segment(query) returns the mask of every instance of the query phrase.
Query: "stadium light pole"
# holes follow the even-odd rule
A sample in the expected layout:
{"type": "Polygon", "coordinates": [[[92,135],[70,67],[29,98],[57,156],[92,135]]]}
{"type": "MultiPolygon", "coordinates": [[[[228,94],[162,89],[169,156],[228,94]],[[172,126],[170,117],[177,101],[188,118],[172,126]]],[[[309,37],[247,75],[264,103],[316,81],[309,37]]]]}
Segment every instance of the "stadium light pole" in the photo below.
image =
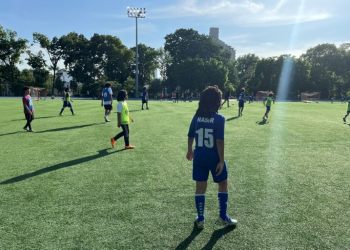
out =
{"type": "Polygon", "coordinates": [[[136,92],[135,96],[138,97],[138,73],[139,75],[138,68],[138,24],[137,19],[140,18],[145,18],[146,14],[146,8],[141,8],[127,7],[127,16],[130,18],[135,18],[136,20],[136,71],[135,75],[136,85],[136,92]]]}

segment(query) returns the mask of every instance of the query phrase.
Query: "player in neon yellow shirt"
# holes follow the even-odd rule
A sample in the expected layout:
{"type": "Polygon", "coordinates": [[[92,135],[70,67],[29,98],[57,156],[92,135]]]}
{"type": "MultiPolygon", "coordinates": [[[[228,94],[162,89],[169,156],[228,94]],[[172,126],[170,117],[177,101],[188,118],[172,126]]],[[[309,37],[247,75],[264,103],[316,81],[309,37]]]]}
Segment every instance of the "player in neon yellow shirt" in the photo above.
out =
{"type": "Polygon", "coordinates": [[[117,107],[118,123],[118,128],[121,127],[123,131],[118,134],[114,137],[110,138],[113,149],[116,142],[119,138],[124,136],[125,148],[126,149],[134,149],[135,147],[136,146],[131,146],[129,142],[129,136],[130,132],[129,127],[129,123],[134,121],[130,115],[129,114],[128,106],[126,102],[128,98],[127,91],[125,90],[120,90],[118,94],[117,99],[118,103],[117,107]]]}
{"type": "Polygon", "coordinates": [[[262,119],[265,120],[266,120],[265,117],[268,118],[268,114],[270,111],[272,103],[274,104],[275,102],[273,98],[273,92],[271,92],[267,95],[269,96],[263,101],[263,103],[266,107],[266,111],[265,114],[262,119]]]}
{"type": "Polygon", "coordinates": [[[76,114],[73,110],[73,108],[71,102],[72,102],[74,101],[70,99],[70,90],[71,89],[67,88],[65,90],[63,106],[60,113],[58,114],[61,116],[63,116],[63,112],[66,107],[69,107],[71,111],[72,115],[76,115],[76,114]]]}
{"type": "Polygon", "coordinates": [[[347,113],[344,117],[343,120],[345,124],[346,122],[346,118],[350,113],[350,101],[349,99],[348,104],[347,113]]]}

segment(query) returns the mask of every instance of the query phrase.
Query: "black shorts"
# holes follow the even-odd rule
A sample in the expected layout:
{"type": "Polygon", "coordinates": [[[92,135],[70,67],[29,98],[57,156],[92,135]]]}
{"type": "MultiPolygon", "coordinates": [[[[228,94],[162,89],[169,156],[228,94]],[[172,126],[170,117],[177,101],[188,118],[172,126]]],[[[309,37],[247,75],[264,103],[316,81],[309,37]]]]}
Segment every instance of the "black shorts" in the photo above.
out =
{"type": "Polygon", "coordinates": [[[112,110],[113,109],[112,105],[108,104],[109,105],[104,105],[105,110],[112,110]]]}
{"type": "Polygon", "coordinates": [[[31,121],[34,120],[34,114],[33,112],[31,116],[29,113],[25,113],[25,117],[27,121],[31,121]]]}
{"type": "Polygon", "coordinates": [[[146,103],[147,105],[148,101],[149,100],[142,100],[142,104],[146,103]]]}
{"type": "Polygon", "coordinates": [[[229,101],[229,97],[225,97],[224,99],[225,101],[229,101]]]}
{"type": "Polygon", "coordinates": [[[244,107],[244,101],[239,101],[239,107],[242,108],[244,107]]]}

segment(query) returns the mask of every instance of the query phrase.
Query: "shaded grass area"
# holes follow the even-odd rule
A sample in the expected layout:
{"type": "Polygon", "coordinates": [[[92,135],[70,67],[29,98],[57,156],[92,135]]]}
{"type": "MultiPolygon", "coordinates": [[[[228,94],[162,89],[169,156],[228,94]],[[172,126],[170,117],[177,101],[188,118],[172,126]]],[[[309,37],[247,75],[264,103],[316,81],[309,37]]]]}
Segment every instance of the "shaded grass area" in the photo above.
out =
{"type": "Polygon", "coordinates": [[[128,105],[135,122],[130,125],[130,142],[137,147],[133,150],[123,150],[124,142],[120,139],[113,150],[108,139],[120,132],[116,125],[116,109],[110,117],[112,123],[105,123],[103,117],[104,111],[99,101],[76,100],[73,104],[77,116],[71,116],[69,110],[65,110],[63,118],[58,116],[62,103],[59,99],[35,102],[35,119],[32,124],[35,133],[28,133],[21,129],[25,123],[20,99],[0,99],[1,110],[0,131],[0,249],[338,249],[350,248],[349,215],[349,190],[350,178],[348,152],[350,127],[341,121],[347,109],[343,104],[317,103],[276,103],[272,108],[267,123],[261,120],[265,110],[261,103],[247,104],[242,117],[237,117],[237,104],[219,111],[226,117],[225,140],[225,156],[229,170],[229,215],[238,220],[238,228],[216,228],[214,223],[218,215],[217,188],[210,178],[206,199],[206,228],[198,231],[193,222],[196,216],[194,201],[194,183],[192,179],[192,164],[185,160],[188,128],[198,103],[149,102],[150,110],[141,111],[141,101],[129,101],[128,105]]]}

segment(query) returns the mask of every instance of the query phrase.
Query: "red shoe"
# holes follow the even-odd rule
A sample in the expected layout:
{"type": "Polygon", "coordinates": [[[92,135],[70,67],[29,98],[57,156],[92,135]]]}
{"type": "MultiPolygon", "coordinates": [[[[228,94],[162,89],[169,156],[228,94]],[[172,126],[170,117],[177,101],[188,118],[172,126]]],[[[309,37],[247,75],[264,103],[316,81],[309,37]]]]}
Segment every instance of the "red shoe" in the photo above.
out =
{"type": "Polygon", "coordinates": [[[136,147],[134,146],[128,145],[130,146],[125,146],[125,149],[134,149],[136,147]]]}
{"type": "Polygon", "coordinates": [[[112,147],[114,148],[116,142],[113,137],[111,139],[110,137],[112,147]]]}

